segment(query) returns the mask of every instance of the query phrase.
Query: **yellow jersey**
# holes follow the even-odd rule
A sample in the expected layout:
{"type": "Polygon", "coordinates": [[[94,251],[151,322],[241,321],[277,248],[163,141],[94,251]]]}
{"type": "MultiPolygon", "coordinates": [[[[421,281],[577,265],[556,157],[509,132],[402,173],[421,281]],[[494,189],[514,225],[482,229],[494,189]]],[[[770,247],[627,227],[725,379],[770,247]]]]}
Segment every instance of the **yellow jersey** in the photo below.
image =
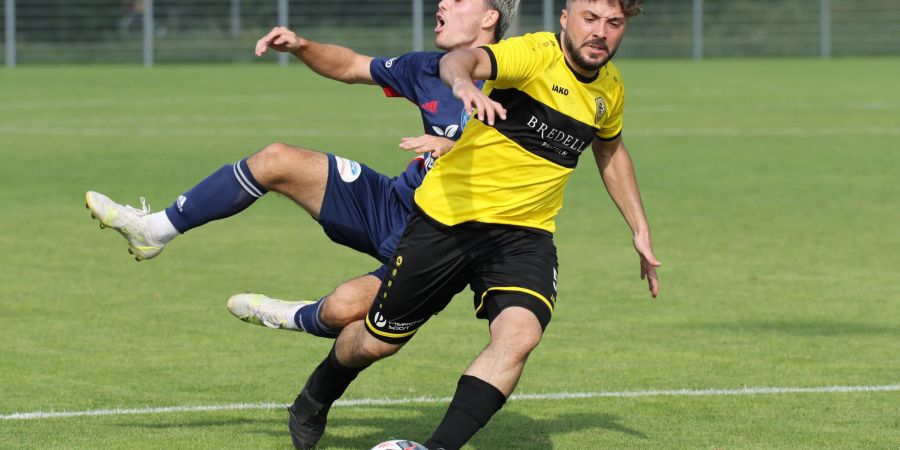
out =
{"type": "Polygon", "coordinates": [[[594,138],[613,140],[621,134],[624,97],[624,88],[620,74],[611,61],[600,69],[596,77],[589,79],[575,73],[567,64],[557,36],[547,31],[512,38],[482,48],[488,52],[492,66],[492,75],[483,88],[486,94],[507,109],[507,120],[496,119],[493,127],[472,117],[452,151],[437,159],[433,168],[416,191],[414,198],[419,209],[434,220],[449,226],[470,222],[512,225],[555,232],[554,218],[562,205],[564,187],[581,154],[590,148],[594,138]]]}

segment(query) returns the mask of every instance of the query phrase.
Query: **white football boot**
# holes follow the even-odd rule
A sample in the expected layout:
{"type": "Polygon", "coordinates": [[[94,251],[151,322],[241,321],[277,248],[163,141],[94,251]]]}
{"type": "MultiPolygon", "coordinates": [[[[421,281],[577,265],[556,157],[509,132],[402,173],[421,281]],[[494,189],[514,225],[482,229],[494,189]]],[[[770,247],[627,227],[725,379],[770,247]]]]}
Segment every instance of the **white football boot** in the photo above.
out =
{"type": "Polygon", "coordinates": [[[91,216],[99,221],[101,228],[112,228],[119,232],[129,243],[129,252],[139,261],[156,257],[163,249],[165,244],[158,241],[153,237],[148,228],[147,219],[151,210],[142,196],[140,200],[142,208],[138,209],[127,205],[120,205],[104,195],[93,191],[88,191],[85,196],[86,207],[91,211],[91,216]]]}
{"type": "Polygon", "coordinates": [[[236,317],[245,322],[276,329],[285,329],[300,331],[294,322],[294,316],[299,307],[310,304],[316,303],[311,301],[288,301],[271,298],[262,294],[243,293],[231,296],[227,303],[228,310],[236,317]]]}

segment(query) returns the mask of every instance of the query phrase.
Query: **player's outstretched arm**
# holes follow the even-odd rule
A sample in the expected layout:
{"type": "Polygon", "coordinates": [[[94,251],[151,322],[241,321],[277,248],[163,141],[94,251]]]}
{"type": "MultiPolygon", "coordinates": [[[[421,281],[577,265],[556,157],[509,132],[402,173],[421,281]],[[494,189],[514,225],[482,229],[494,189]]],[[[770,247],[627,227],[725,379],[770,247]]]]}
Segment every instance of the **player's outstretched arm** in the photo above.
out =
{"type": "Polygon", "coordinates": [[[656,268],[662,264],[654,257],[650,229],[646,218],[634,172],[633,163],[620,135],[612,141],[593,140],[593,149],[597,165],[607,190],[633,232],[633,244],[640,257],[641,279],[647,279],[650,292],[654,299],[659,293],[660,287],[656,268]]]}
{"type": "Polygon", "coordinates": [[[495,117],[506,120],[506,111],[501,104],[490,99],[475,85],[473,80],[485,80],[491,77],[491,64],[490,59],[486,51],[479,48],[453,51],[442,57],[440,64],[440,73],[442,81],[453,90],[453,94],[463,102],[465,110],[468,114],[489,125],[493,125],[495,117]]]}
{"type": "Polygon", "coordinates": [[[359,54],[349,48],[336,45],[319,43],[301,37],[286,27],[275,27],[266,35],[258,40],[255,49],[256,56],[262,56],[268,48],[281,52],[289,52],[302,61],[315,72],[325,77],[347,83],[354,83],[375,84],[370,71],[371,56],[359,54]]]}

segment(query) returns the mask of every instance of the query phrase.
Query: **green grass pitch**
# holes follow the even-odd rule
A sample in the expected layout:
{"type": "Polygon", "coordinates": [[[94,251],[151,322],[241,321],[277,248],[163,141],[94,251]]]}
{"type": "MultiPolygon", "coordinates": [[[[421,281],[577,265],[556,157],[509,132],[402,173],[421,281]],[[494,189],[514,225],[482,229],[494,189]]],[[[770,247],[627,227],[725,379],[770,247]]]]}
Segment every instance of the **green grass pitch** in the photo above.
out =
{"type": "MultiPolygon", "coordinates": [[[[532,356],[516,393],[539,397],[512,401],[470,442],[468,449],[721,448],[896,448],[900,443],[900,395],[898,391],[618,397],[551,399],[539,395],[762,387],[897,386],[900,382],[900,119],[899,58],[813,60],[619,61],[628,89],[624,136],[633,156],[661,267],[662,297],[650,300],[626,226],[605,191],[589,154],[569,183],[557,233],[560,262],[558,310],[541,344],[532,356]]],[[[330,243],[313,221],[287,199],[270,194],[239,216],[189,232],[152,261],[135,263],[117,233],[99,229],[83,205],[84,190],[97,190],[134,206],[143,195],[157,211],[212,171],[277,140],[345,155],[387,173],[398,173],[411,156],[396,147],[401,137],[422,134],[416,111],[406,100],[384,99],[378,87],[345,86],[315,77],[302,67],[220,66],[115,67],[27,67],[0,71],[0,367],[0,448],[291,448],[282,408],[11,419],[19,413],[290,402],[331,345],[329,341],[251,326],[232,318],[223,305],[231,294],[250,290],[288,298],[318,298],[341,281],[376,268],[374,260],[330,243]]],[[[451,396],[458,376],[487,341],[486,323],[473,318],[468,292],[426,326],[400,354],[367,370],[347,392],[344,399],[398,399],[451,396]]],[[[445,411],[445,402],[334,407],[322,449],[363,449],[390,438],[426,439],[445,411]]]]}

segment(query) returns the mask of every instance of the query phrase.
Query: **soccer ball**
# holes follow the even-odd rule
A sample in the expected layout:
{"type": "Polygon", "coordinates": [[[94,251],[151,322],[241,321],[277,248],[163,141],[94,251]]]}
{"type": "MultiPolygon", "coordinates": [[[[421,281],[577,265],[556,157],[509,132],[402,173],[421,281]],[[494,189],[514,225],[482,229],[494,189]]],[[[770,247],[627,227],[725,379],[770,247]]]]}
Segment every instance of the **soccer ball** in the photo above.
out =
{"type": "Polygon", "coordinates": [[[407,440],[392,440],[383,442],[375,446],[370,450],[427,450],[427,448],[415,442],[407,440]]]}

